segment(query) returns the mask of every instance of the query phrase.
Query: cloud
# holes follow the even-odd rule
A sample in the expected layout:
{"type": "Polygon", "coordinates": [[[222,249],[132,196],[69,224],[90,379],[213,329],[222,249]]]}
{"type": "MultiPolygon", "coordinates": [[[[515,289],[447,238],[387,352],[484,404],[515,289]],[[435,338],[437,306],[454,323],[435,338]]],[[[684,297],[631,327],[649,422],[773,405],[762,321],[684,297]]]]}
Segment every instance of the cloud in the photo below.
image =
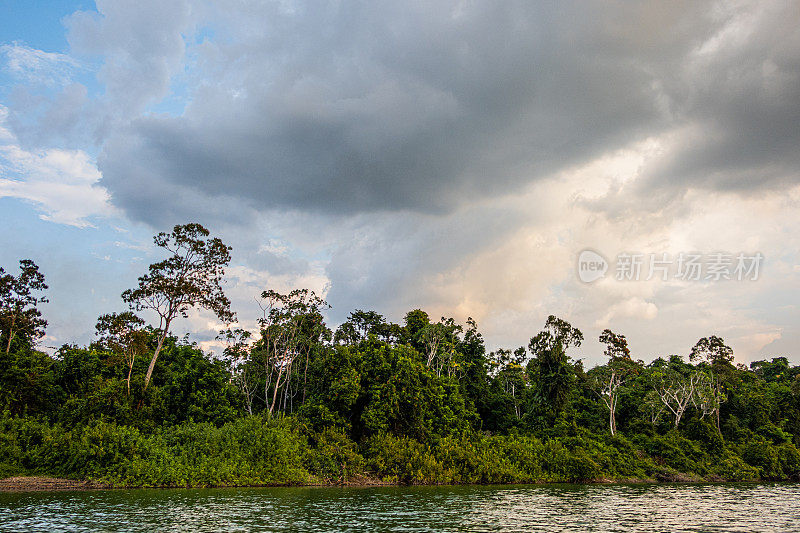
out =
{"type": "MultiPolygon", "coordinates": [[[[552,312],[583,328],[588,340],[577,355],[598,363],[603,355],[596,338],[605,326],[627,335],[637,356],[648,358],[687,351],[699,337],[718,333],[733,343],[740,361],[798,348],[796,295],[800,292],[797,209],[800,205],[800,31],[800,12],[784,2],[557,3],[503,2],[312,3],[308,2],[183,1],[175,2],[97,2],[97,13],[80,12],[66,19],[71,57],[96,67],[102,95],[74,82],[60,84],[52,97],[15,88],[7,129],[0,132],[7,169],[2,190],[35,203],[52,218],[82,225],[112,204],[132,220],[160,230],[195,219],[220,232],[235,248],[230,288],[241,318],[252,321],[252,296],[264,289],[309,285],[326,293],[334,325],[355,308],[373,308],[395,320],[416,306],[438,315],[475,316],[491,347],[524,345],[552,312]],[[611,278],[586,286],[575,277],[575,257],[587,247],[613,258],[619,252],[760,251],[768,258],[764,276],[756,283],[617,282],[611,278]],[[54,194],[56,182],[69,187],[54,194]]],[[[204,331],[203,342],[211,342],[213,324],[202,316],[186,326],[204,331]]]]}
{"type": "Polygon", "coordinates": [[[103,63],[97,75],[105,89],[103,105],[107,120],[124,120],[135,116],[145,110],[146,106],[168,95],[172,76],[181,70],[185,47],[182,32],[191,30],[191,11],[187,1],[162,2],[155,0],[131,2],[119,2],[111,0],[96,0],[96,12],[79,11],[64,19],[68,30],[67,37],[73,54],[100,57],[103,63]]]}
{"type": "Polygon", "coordinates": [[[612,304],[604,316],[595,323],[595,327],[602,327],[610,322],[614,319],[623,318],[633,318],[647,320],[652,320],[656,318],[658,313],[658,307],[652,302],[648,302],[640,298],[635,297],[612,304]]]}
{"type": "Polygon", "coordinates": [[[33,203],[42,212],[41,219],[81,227],[90,226],[92,217],[113,215],[116,211],[109,202],[109,194],[97,184],[101,176],[90,157],[84,151],[55,149],[28,151],[15,144],[15,139],[11,133],[2,127],[7,115],[6,107],[0,106],[0,197],[18,198],[33,203]]]}
{"type": "Polygon", "coordinates": [[[344,6],[332,4],[314,9],[300,2],[292,13],[282,12],[274,5],[226,5],[211,25],[218,37],[197,47],[196,75],[201,81],[181,116],[142,116],[110,139],[99,161],[105,183],[117,204],[142,221],[167,207],[130,193],[125,183],[138,178],[131,164],[145,159],[155,175],[178,188],[238,198],[262,208],[292,208],[335,215],[406,210],[428,213],[445,213],[478,197],[500,195],[635,138],[664,121],[651,73],[636,64],[637,57],[591,23],[593,14],[578,6],[551,8],[524,3],[398,6],[388,2],[344,6]],[[554,28],[568,26],[576,20],[581,22],[571,31],[556,32],[554,28]]]}
{"type": "Polygon", "coordinates": [[[4,55],[6,59],[5,69],[14,77],[25,82],[51,86],[68,84],[74,71],[82,68],[80,63],[68,55],[44,51],[31,48],[19,42],[0,46],[0,54],[4,55]]]}
{"type": "MultiPolygon", "coordinates": [[[[694,2],[677,7],[579,4],[551,7],[526,3],[395,6],[389,3],[312,7],[301,2],[288,11],[275,4],[258,5],[229,3],[212,12],[197,10],[198,26],[209,25],[217,37],[192,49],[194,76],[201,80],[182,116],[141,116],[109,141],[99,161],[105,185],[117,203],[136,219],[147,220],[170,209],[156,195],[133,194],[127,183],[140,179],[135,162],[145,160],[156,178],[179,191],[238,199],[256,208],[289,208],[340,215],[408,210],[425,213],[445,213],[482,197],[501,195],[644,138],[679,133],[661,159],[654,160],[639,193],[646,198],[657,188],[750,189],[798,182],[799,106],[797,12],[779,3],[744,4],[732,9],[694,2]]],[[[177,26],[165,34],[177,38],[177,26]]]]}

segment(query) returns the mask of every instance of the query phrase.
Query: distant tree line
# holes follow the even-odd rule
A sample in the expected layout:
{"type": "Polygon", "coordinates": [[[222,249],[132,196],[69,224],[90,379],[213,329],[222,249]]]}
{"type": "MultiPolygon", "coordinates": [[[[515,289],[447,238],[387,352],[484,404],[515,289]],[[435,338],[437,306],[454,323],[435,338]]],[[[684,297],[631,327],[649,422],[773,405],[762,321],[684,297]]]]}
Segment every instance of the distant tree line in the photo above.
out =
{"type": "Polygon", "coordinates": [[[451,318],[433,319],[421,309],[410,310],[399,325],[372,311],[356,310],[334,331],[325,322],[326,301],[312,291],[300,288],[285,294],[267,289],[260,294],[259,332],[238,329],[222,284],[231,249],[199,224],[185,224],[154,238],[167,257],[151,266],[121,298],[130,308],[98,317],[96,340],[88,346],[64,345],[52,356],[35,349],[47,326],[39,307],[45,300],[46,280],[33,261],[21,260],[17,275],[0,268],[0,473],[38,472],[76,477],[96,476],[131,485],[160,485],[300,482],[315,479],[342,481],[365,475],[402,482],[573,481],[599,479],[784,479],[800,477],[800,368],[782,357],[735,366],[732,349],[717,335],[700,339],[685,357],[670,354],[647,364],[633,356],[624,335],[605,329],[600,336],[606,362],[588,370],[569,354],[585,340],[581,330],[553,315],[525,346],[488,352],[474,319],[461,324],[451,318]],[[219,334],[226,347],[218,358],[169,333],[174,323],[194,308],[210,309],[226,327],[219,334]],[[208,460],[201,472],[188,451],[204,443],[196,452],[208,460]],[[137,312],[151,310],[159,323],[148,324],[137,312]]]}

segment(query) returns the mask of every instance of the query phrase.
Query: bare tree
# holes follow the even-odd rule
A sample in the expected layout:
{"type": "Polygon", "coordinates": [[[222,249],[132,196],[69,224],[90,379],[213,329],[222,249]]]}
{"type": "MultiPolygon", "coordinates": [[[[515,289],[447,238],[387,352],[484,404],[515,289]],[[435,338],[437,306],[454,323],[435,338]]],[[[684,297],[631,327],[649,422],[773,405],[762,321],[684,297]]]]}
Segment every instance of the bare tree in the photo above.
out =
{"type": "Polygon", "coordinates": [[[620,390],[627,381],[627,376],[623,374],[623,369],[618,365],[611,362],[609,364],[601,367],[596,367],[590,375],[593,382],[593,388],[595,392],[609,411],[609,424],[611,435],[616,435],[616,411],[620,390]]]}
{"type": "Polygon", "coordinates": [[[701,418],[708,416],[714,416],[716,428],[720,431],[720,408],[722,403],[727,399],[722,387],[720,379],[710,370],[706,371],[698,371],[700,375],[698,384],[695,391],[694,404],[701,412],[701,418]]]}
{"type": "Polygon", "coordinates": [[[672,369],[668,369],[665,371],[657,371],[654,377],[654,389],[665,406],[674,415],[674,427],[677,428],[685,412],[689,405],[696,401],[696,392],[703,379],[704,373],[696,371],[684,375],[672,369]]]}
{"type": "Polygon", "coordinates": [[[658,393],[654,390],[650,390],[644,397],[641,410],[646,416],[648,421],[653,425],[657,423],[666,408],[658,393]]]}
{"type": "Polygon", "coordinates": [[[439,345],[444,341],[445,333],[443,326],[439,323],[432,323],[425,326],[422,331],[420,337],[424,344],[426,351],[426,365],[429,367],[433,366],[439,350],[439,345]]]}
{"type": "Polygon", "coordinates": [[[445,372],[448,377],[455,374],[457,370],[457,363],[456,344],[458,340],[458,335],[463,331],[463,327],[455,322],[453,318],[442,317],[439,322],[426,325],[420,333],[420,339],[425,347],[426,365],[431,368],[440,376],[445,372]]]}
{"type": "Polygon", "coordinates": [[[154,244],[172,253],[167,259],[150,265],[149,272],[138,279],[138,288],[126,290],[122,295],[123,300],[135,311],[150,309],[159,316],[159,334],[157,346],[150,363],[145,379],[145,390],[149,384],[156,362],[172,323],[178,316],[187,317],[189,308],[199,307],[211,310],[222,323],[229,324],[236,319],[230,308],[230,301],[225,295],[220,284],[226,266],[230,261],[230,247],[225,245],[219,238],[209,238],[209,231],[199,224],[192,223],[184,225],[176,225],[170,234],[162,232],[154,237],[154,244]]]}

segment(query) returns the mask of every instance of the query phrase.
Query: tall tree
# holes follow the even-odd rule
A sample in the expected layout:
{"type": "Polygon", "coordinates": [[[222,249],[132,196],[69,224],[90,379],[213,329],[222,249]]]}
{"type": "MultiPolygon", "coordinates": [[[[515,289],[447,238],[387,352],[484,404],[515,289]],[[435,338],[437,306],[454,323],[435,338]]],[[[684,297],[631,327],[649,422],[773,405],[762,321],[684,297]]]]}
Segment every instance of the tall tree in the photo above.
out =
{"type": "Polygon", "coordinates": [[[669,364],[656,366],[657,361],[650,365],[650,380],[654,390],[665,407],[673,415],[674,427],[678,428],[680,422],[688,407],[697,401],[697,390],[707,376],[704,372],[696,370],[692,367],[682,362],[679,356],[673,355],[670,359],[669,364]]]}
{"type": "Polygon", "coordinates": [[[99,338],[100,346],[114,353],[121,354],[126,364],[127,370],[126,382],[128,395],[130,395],[131,376],[136,357],[146,353],[149,335],[143,328],[145,321],[130,311],[119,313],[112,313],[99,316],[96,326],[96,333],[99,338]]]}
{"type": "Polygon", "coordinates": [[[722,388],[721,382],[718,376],[710,369],[697,370],[699,380],[695,389],[694,404],[701,411],[701,419],[707,415],[714,416],[716,427],[720,432],[720,416],[719,416],[721,404],[725,402],[726,396],[722,388]]]}
{"type": "Polygon", "coordinates": [[[583,340],[583,335],[581,331],[573,326],[568,322],[553,315],[549,315],[543,330],[530,340],[529,349],[534,356],[545,350],[552,350],[559,343],[564,351],[568,350],[572,346],[579,347],[583,340]]]}
{"type": "Polygon", "coordinates": [[[617,334],[606,328],[599,337],[600,342],[606,345],[604,353],[610,359],[631,359],[630,352],[625,335],[617,334]]]}
{"type": "Polygon", "coordinates": [[[508,349],[500,349],[487,355],[493,370],[493,377],[500,385],[503,391],[511,400],[514,410],[514,414],[517,419],[521,418],[522,414],[521,398],[526,386],[527,377],[524,371],[523,364],[528,356],[524,346],[512,351],[508,349]]]}
{"type": "Polygon", "coordinates": [[[9,354],[14,339],[20,339],[27,343],[31,344],[44,335],[47,322],[41,317],[41,313],[37,307],[39,303],[45,303],[49,300],[45,297],[34,294],[49,288],[45,283],[44,275],[40,273],[37,265],[30,258],[19,261],[20,274],[15,277],[0,267],[0,336],[5,342],[5,352],[9,354]]]}
{"type": "Polygon", "coordinates": [[[138,279],[138,288],[126,290],[122,295],[123,300],[135,311],[150,309],[159,316],[159,334],[157,346],[152,357],[145,379],[145,389],[149,385],[156,362],[172,323],[178,317],[187,317],[189,308],[198,307],[213,311],[221,322],[230,323],[236,319],[230,308],[230,302],[222,290],[221,282],[225,267],[230,261],[230,248],[218,238],[209,238],[209,231],[200,224],[191,223],[184,225],[176,225],[171,233],[162,232],[154,237],[155,244],[171,253],[167,259],[150,265],[149,272],[138,279]]]}
{"type": "Polygon", "coordinates": [[[692,349],[689,357],[691,362],[707,362],[714,365],[733,362],[734,357],[732,348],[726,345],[722,338],[715,336],[701,338],[692,349]]]}
{"type": "Polygon", "coordinates": [[[609,425],[611,434],[616,435],[616,410],[620,392],[626,383],[636,372],[637,364],[632,361],[626,339],[624,335],[614,333],[609,329],[604,329],[598,340],[606,345],[605,354],[609,359],[606,365],[590,370],[590,377],[595,391],[600,397],[609,412],[609,425]]]}
{"type": "Polygon", "coordinates": [[[575,370],[566,351],[570,346],[579,346],[583,340],[583,333],[564,320],[551,315],[547,319],[544,330],[531,339],[528,347],[533,357],[528,364],[528,369],[534,388],[534,397],[549,410],[552,421],[556,419],[568,402],[576,381],[575,370]]]}

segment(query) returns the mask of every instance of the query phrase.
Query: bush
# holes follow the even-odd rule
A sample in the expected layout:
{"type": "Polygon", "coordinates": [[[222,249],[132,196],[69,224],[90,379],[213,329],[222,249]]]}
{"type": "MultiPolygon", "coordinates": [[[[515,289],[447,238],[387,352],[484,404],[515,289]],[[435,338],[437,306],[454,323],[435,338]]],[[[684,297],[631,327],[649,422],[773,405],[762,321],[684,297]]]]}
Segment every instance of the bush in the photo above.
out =
{"type": "Polygon", "coordinates": [[[795,480],[800,480],[800,453],[795,446],[788,444],[783,444],[777,448],[780,466],[783,473],[784,478],[795,480]]]}
{"type": "Polygon", "coordinates": [[[765,480],[774,480],[783,479],[779,456],[775,447],[763,439],[752,441],[743,447],[741,455],[744,461],[758,469],[761,478],[765,480]]]}
{"type": "Polygon", "coordinates": [[[378,476],[388,482],[394,482],[410,484],[425,484],[448,483],[452,481],[452,477],[447,475],[442,466],[436,459],[428,446],[407,437],[398,437],[385,433],[379,433],[366,440],[365,453],[368,468],[378,476]]]}
{"type": "Polygon", "coordinates": [[[60,425],[48,425],[35,419],[15,418],[3,420],[3,436],[0,440],[0,463],[7,464],[6,470],[18,470],[81,479],[99,479],[115,484],[131,486],[188,486],[283,484],[299,484],[309,479],[300,459],[305,442],[288,421],[278,420],[267,422],[255,416],[237,420],[218,428],[208,423],[173,426],[147,435],[134,428],[101,422],[66,430],[60,425]]]}
{"type": "Polygon", "coordinates": [[[714,469],[714,473],[723,479],[729,481],[755,481],[759,479],[760,473],[758,469],[748,464],[740,457],[727,450],[726,450],[714,469]]]}
{"type": "Polygon", "coordinates": [[[308,471],[324,480],[329,481],[343,482],[362,474],[365,466],[365,459],[358,453],[356,444],[341,431],[333,429],[329,429],[312,436],[315,445],[306,449],[305,462],[308,471]]]}

